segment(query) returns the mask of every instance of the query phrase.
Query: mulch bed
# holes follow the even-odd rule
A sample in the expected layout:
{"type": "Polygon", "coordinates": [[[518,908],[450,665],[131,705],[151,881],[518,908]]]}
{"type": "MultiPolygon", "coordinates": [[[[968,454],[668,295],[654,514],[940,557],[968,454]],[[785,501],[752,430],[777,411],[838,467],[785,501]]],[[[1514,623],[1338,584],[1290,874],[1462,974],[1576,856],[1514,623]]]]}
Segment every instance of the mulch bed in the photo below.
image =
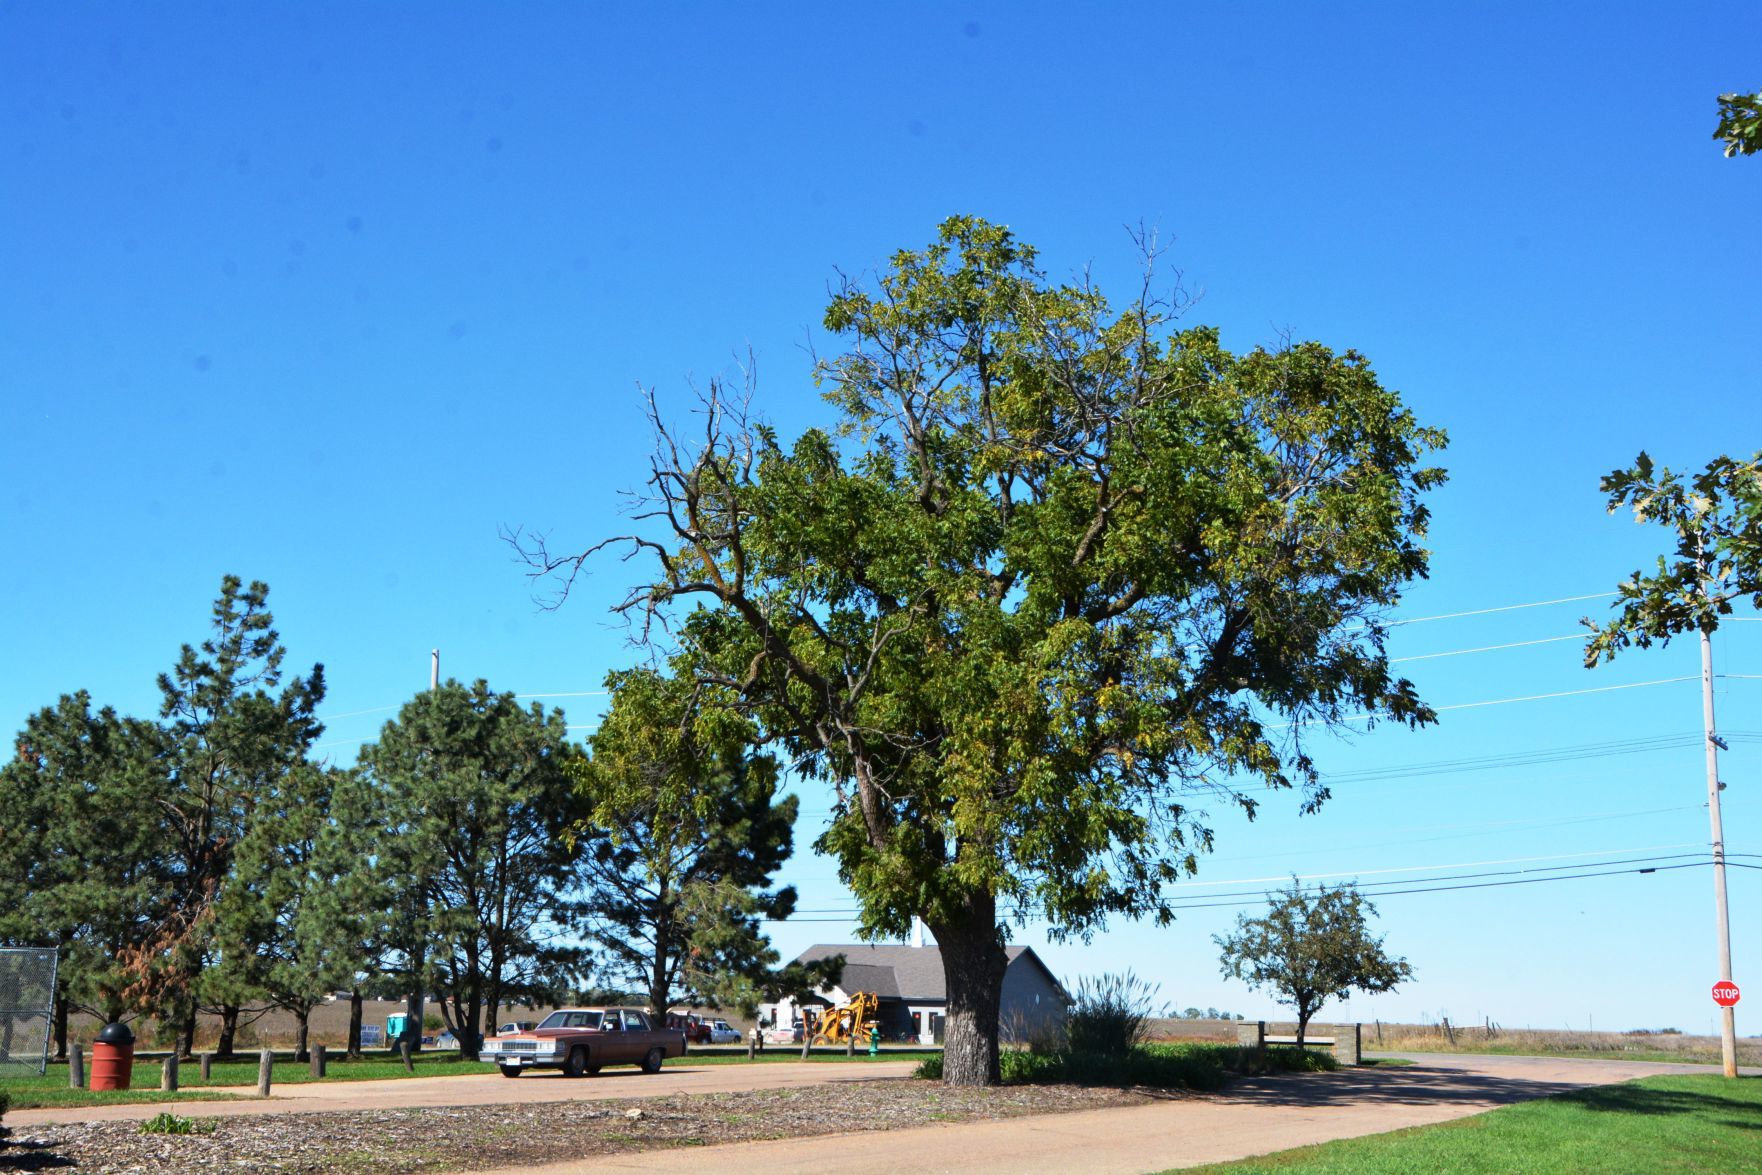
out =
{"type": "Polygon", "coordinates": [[[0,1171],[55,1170],[163,1175],[168,1172],[249,1171],[311,1175],[467,1171],[565,1161],[603,1154],[994,1119],[1142,1104],[1151,1095],[1115,1089],[1054,1086],[954,1089],[921,1080],[839,1082],[819,1087],[604,1101],[229,1117],[216,1119],[213,1134],[143,1135],[134,1121],[22,1128],[0,1146],[0,1171]]]}

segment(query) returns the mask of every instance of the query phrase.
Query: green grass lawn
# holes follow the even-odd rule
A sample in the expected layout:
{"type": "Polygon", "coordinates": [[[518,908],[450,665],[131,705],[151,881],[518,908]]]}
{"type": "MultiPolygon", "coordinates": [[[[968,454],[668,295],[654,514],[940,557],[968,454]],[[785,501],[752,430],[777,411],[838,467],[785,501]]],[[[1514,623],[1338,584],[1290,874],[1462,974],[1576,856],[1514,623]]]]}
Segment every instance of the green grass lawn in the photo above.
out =
{"type": "MultiPolygon", "coordinates": [[[[223,1093],[223,1087],[255,1087],[260,1067],[255,1054],[237,1060],[213,1063],[209,1080],[203,1081],[198,1061],[180,1065],[178,1093],[159,1092],[162,1058],[138,1058],[134,1067],[130,1091],[95,1091],[68,1088],[66,1064],[52,1064],[45,1075],[0,1076],[0,1094],[10,1095],[12,1110],[46,1107],[81,1106],[134,1102],[224,1099],[238,1094],[237,1088],[223,1093]]],[[[466,1062],[453,1052],[421,1053],[414,1058],[414,1072],[406,1072],[400,1059],[377,1050],[357,1061],[335,1055],[328,1059],[325,1081],[348,1081],[493,1074],[496,1068],[487,1062],[466,1062]]],[[[668,1066],[748,1064],[744,1048],[695,1048],[684,1057],[668,1060],[668,1066]]],[[[289,1053],[278,1053],[271,1073],[274,1085],[312,1082],[309,1063],[294,1061],[289,1053]]],[[[870,1060],[865,1049],[848,1059],[840,1048],[815,1049],[808,1060],[825,1063],[862,1063],[870,1060]]],[[[878,1059],[920,1062],[941,1053],[938,1049],[883,1049],[878,1059]]],[[[756,1057],[759,1063],[799,1062],[800,1048],[773,1047],[756,1057]]]]}
{"type": "Polygon", "coordinates": [[[1232,1175],[1401,1175],[1426,1170],[1465,1175],[1624,1175],[1641,1171],[1663,1175],[1762,1175],[1762,1079],[1695,1075],[1656,1077],[1623,1084],[1593,1088],[1508,1107],[1458,1121],[1298,1149],[1256,1159],[1184,1170],[1232,1175]]]}

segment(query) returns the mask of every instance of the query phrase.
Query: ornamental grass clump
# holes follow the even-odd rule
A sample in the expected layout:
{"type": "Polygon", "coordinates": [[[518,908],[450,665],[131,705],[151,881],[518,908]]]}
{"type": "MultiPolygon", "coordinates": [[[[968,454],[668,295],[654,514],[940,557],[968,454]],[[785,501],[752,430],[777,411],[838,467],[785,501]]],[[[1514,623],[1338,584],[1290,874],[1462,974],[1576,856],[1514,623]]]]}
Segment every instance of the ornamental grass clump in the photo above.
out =
{"type": "Polygon", "coordinates": [[[1123,974],[1080,979],[1076,985],[1067,1024],[1065,1049],[1068,1053],[1115,1059],[1122,1058],[1145,1042],[1159,986],[1148,982],[1128,971],[1123,974]]]}

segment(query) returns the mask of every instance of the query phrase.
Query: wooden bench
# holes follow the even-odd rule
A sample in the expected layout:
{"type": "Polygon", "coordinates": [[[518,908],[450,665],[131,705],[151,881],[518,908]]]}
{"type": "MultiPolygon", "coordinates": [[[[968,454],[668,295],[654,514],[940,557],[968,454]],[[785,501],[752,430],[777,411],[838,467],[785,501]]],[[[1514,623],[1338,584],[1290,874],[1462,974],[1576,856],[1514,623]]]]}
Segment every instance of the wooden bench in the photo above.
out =
{"type": "MultiPolygon", "coordinates": [[[[1305,1035],[1305,1047],[1327,1048],[1341,1065],[1357,1065],[1361,1063],[1361,1025],[1355,1024],[1317,1024],[1311,1026],[1318,1031],[1305,1035]]],[[[1267,1021],[1251,1022],[1244,1021],[1236,1023],[1238,1045],[1263,1049],[1269,1045],[1296,1046],[1297,1039],[1294,1033],[1267,1033],[1267,1021]]]]}

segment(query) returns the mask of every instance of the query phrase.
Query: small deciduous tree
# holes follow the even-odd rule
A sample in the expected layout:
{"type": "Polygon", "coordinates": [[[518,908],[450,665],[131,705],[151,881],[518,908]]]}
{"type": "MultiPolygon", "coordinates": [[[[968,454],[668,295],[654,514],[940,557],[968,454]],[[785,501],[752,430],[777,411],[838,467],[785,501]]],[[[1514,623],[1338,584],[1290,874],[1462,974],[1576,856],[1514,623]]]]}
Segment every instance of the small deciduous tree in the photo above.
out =
{"type": "Polygon", "coordinates": [[[662,1017],[675,1002],[736,1006],[750,1014],[769,986],[778,957],[761,931],[761,919],[786,919],[796,905],[793,887],[769,889],[773,875],[791,853],[798,802],[794,796],[779,797],[776,759],[754,751],[755,727],[692,682],[641,669],[611,675],[612,706],[591,741],[591,757],[571,764],[587,812],[583,829],[589,938],[599,949],[603,977],[645,991],[652,1014],[662,1017]]]}
{"type": "Polygon", "coordinates": [[[1262,917],[1238,916],[1234,934],[1213,937],[1221,951],[1223,975],[1246,981],[1252,988],[1268,990],[1297,1014],[1297,1044],[1302,1047],[1310,1021],[1325,1002],[1356,990],[1374,994],[1390,991],[1413,974],[1405,958],[1392,958],[1384,951],[1382,939],[1369,933],[1368,920],[1376,908],[1352,885],[1306,889],[1294,879],[1289,889],[1268,896],[1270,910],[1262,917]]]}

